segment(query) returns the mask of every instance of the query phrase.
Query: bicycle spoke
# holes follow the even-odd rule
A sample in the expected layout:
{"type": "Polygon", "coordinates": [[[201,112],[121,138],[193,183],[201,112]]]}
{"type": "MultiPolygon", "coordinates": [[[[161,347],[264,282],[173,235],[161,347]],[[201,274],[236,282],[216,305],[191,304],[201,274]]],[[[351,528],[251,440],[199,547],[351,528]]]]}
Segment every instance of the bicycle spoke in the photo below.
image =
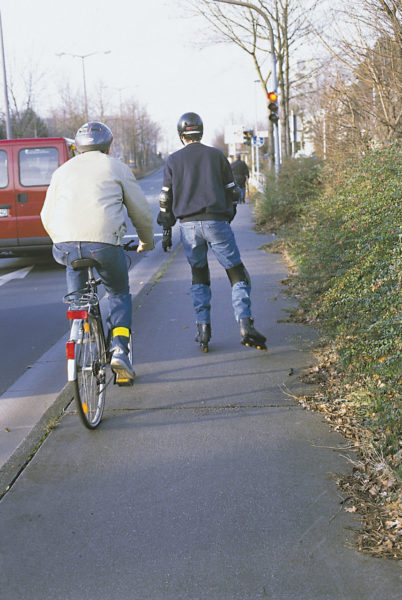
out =
{"type": "Polygon", "coordinates": [[[99,424],[103,414],[105,399],[106,387],[105,358],[106,355],[103,338],[98,321],[90,314],[84,325],[81,338],[77,344],[77,379],[75,383],[75,396],[76,402],[81,419],[86,427],[93,429],[99,424]]]}

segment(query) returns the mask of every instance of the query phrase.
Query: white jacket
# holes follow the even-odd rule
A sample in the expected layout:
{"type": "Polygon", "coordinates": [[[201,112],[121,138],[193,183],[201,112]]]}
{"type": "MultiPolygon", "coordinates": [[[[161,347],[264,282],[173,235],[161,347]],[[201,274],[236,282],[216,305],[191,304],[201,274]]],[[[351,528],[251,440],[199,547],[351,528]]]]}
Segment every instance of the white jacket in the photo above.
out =
{"type": "Polygon", "coordinates": [[[78,155],[61,165],[53,174],[41,213],[42,224],[54,243],[73,241],[106,243],[121,246],[123,237],[126,232],[126,211],[137,232],[145,251],[154,248],[152,213],[144,194],[129,167],[119,160],[98,151],[90,151],[78,155]]]}

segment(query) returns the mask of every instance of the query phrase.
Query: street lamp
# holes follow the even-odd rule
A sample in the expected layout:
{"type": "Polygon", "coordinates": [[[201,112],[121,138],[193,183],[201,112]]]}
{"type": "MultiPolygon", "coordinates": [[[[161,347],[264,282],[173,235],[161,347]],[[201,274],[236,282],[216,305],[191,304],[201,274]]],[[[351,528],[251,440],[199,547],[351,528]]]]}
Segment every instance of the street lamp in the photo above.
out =
{"type": "Polygon", "coordinates": [[[82,63],[83,84],[84,92],[85,116],[86,121],[88,121],[88,108],[87,91],[86,86],[85,63],[85,59],[91,56],[98,54],[108,54],[112,52],[109,50],[105,51],[97,51],[93,52],[83,55],[69,53],[65,52],[55,54],[60,57],[65,56],[69,56],[81,59],[82,63]]]}

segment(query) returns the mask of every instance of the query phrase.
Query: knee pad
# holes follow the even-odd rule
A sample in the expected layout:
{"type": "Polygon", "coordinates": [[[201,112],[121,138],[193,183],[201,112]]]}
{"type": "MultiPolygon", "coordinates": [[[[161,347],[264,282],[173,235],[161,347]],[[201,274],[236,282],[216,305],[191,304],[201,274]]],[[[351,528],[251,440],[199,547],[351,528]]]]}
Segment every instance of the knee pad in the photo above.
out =
{"type": "Polygon", "coordinates": [[[205,266],[201,267],[196,267],[192,266],[191,268],[192,272],[192,284],[201,284],[210,285],[210,278],[209,267],[207,263],[205,266]]]}
{"type": "Polygon", "coordinates": [[[242,262],[240,264],[225,270],[226,271],[232,287],[235,283],[240,282],[246,282],[251,287],[251,282],[250,277],[242,262]]]}

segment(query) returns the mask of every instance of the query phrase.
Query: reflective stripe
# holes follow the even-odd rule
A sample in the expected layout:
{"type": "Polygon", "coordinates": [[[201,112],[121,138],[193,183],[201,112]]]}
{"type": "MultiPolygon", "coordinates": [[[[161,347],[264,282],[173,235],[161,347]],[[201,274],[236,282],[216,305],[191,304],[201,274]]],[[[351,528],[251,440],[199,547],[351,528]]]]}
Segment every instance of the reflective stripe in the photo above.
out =
{"type": "Polygon", "coordinates": [[[233,182],[230,183],[224,186],[226,190],[227,189],[228,189],[235,186],[236,184],[233,182]]]}
{"type": "Polygon", "coordinates": [[[128,328],[124,327],[117,327],[113,329],[113,337],[120,336],[126,337],[130,337],[130,331],[128,328]]]}

